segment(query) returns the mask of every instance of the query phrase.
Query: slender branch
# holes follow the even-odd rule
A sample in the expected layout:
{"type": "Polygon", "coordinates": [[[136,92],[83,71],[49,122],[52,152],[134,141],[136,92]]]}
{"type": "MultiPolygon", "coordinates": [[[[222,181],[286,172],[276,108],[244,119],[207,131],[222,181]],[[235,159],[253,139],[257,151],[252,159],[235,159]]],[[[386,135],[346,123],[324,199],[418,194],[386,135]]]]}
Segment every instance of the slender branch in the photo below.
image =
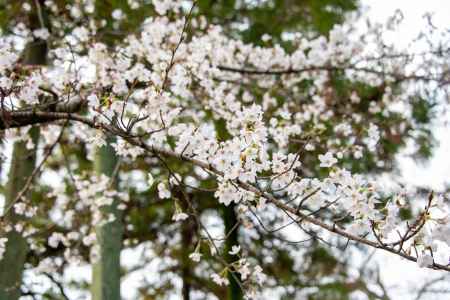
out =
{"type": "Polygon", "coordinates": [[[65,292],[64,289],[63,284],[54,278],[50,273],[44,272],[43,274],[51,280],[58,288],[62,297],[66,300],[69,300],[69,298],[65,292]]]}
{"type": "Polygon", "coordinates": [[[317,71],[344,71],[349,70],[353,71],[373,74],[381,76],[388,76],[392,77],[397,81],[408,81],[413,80],[429,82],[438,82],[444,85],[449,84],[450,81],[443,81],[443,79],[447,73],[442,74],[442,77],[438,78],[436,77],[417,75],[406,75],[393,72],[387,72],[379,70],[372,69],[367,67],[357,67],[353,65],[347,66],[310,66],[298,69],[291,68],[278,70],[274,69],[264,70],[248,68],[241,68],[226,66],[218,66],[218,70],[219,69],[223,71],[243,74],[248,75],[277,75],[275,76],[298,74],[317,71]]]}
{"type": "MultiPolygon", "coordinates": [[[[97,121],[91,118],[80,116],[76,114],[66,113],[23,112],[19,113],[11,113],[11,116],[20,118],[27,117],[32,117],[37,118],[35,123],[62,120],[71,120],[83,123],[93,128],[101,129],[106,132],[120,136],[133,145],[139,147],[149,153],[172,157],[189,162],[206,170],[218,177],[223,177],[224,173],[214,168],[210,163],[189,156],[185,154],[181,154],[166,148],[146,144],[142,139],[127,135],[126,133],[114,127],[97,121]]],[[[258,188],[251,184],[238,180],[234,180],[234,184],[245,190],[251,192],[257,196],[264,198],[269,202],[277,207],[298,217],[303,221],[313,224],[325,230],[341,236],[349,240],[398,255],[410,261],[416,262],[417,258],[399,251],[393,247],[385,244],[383,245],[379,243],[357,235],[352,234],[339,227],[336,223],[329,224],[317,218],[298,211],[297,207],[290,206],[278,199],[273,195],[258,188]]],[[[429,268],[438,270],[442,270],[450,272],[450,266],[434,263],[429,268]]]]}
{"type": "Polygon", "coordinates": [[[39,165],[35,168],[28,178],[23,188],[19,192],[15,198],[5,209],[3,213],[2,217],[6,216],[10,210],[14,205],[17,202],[22,198],[29,189],[33,180],[35,177],[40,171],[44,164],[50,156],[52,154],[53,150],[55,147],[60,141],[63,135],[64,130],[67,123],[67,120],[66,122],[61,130],[59,135],[56,140],[47,150],[42,160],[39,165]]]}

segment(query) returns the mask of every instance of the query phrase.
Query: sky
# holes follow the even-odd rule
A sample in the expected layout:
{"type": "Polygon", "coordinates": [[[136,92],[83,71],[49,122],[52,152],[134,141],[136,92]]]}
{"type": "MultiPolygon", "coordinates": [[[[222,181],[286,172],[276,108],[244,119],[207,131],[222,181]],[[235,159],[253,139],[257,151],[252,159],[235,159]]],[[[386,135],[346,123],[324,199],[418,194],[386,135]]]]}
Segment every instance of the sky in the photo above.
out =
{"type": "MultiPolygon", "coordinates": [[[[365,15],[372,23],[379,22],[383,23],[388,17],[393,15],[397,9],[401,10],[404,16],[403,22],[399,29],[386,35],[388,41],[393,41],[399,48],[410,48],[409,43],[418,35],[426,21],[423,17],[425,13],[431,13],[433,16],[433,23],[436,27],[450,30],[450,0],[444,0],[361,0],[366,11],[365,15]]],[[[430,161],[422,162],[415,161],[408,156],[412,149],[407,149],[397,158],[398,162],[401,167],[401,176],[408,182],[414,185],[426,186],[435,190],[443,190],[446,185],[450,185],[450,124],[445,124],[437,123],[445,119],[450,120],[450,113],[445,117],[439,115],[434,126],[434,133],[440,145],[436,148],[430,161]]]]}
{"type": "MultiPolygon", "coordinates": [[[[382,21],[394,13],[396,9],[400,9],[404,15],[403,25],[392,37],[396,44],[402,47],[406,47],[409,41],[417,35],[425,22],[423,18],[424,13],[429,12],[433,14],[434,24],[439,28],[450,29],[450,0],[362,0],[363,4],[369,7],[367,14],[371,21],[382,21]]],[[[437,190],[444,188],[445,184],[450,185],[450,125],[436,123],[434,128],[434,132],[441,145],[434,151],[433,158],[427,163],[421,164],[408,157],[408,149],[397,158],[401,169],[401,175],[407,182],[437,190]]],[[[433,277],[442,276],[441,272],[417,268],[415,263],[408,262],[390,254],[377,253],[375,259],[379,264],[383,281],[389,288],[390,293],[394,300],[411,299],[410,291],[420,286],[433,277]]],[[[436,295],[427,299],[442,299],[436,295]]],[[[450,284],[446,287],[450,288],[450,284]]]]}

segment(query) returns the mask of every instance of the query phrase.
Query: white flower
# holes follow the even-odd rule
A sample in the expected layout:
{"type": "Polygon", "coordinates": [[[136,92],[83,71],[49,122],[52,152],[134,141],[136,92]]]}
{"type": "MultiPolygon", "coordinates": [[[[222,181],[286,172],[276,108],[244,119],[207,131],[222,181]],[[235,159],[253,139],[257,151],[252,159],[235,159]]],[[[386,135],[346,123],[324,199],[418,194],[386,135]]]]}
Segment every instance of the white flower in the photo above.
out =
{"type": "Polygon", "coordinates": [[[361,149],[359,148],[357,149],[356,149],[354,153],[353,154],[353,155],[355,159],[359,159],[363,157],[363,153],[361,149]]]}
{"type": "Polygon", "coordinates": [[[135,0],[128,0],[128,5],[129,5],[131,9],[138,9],[140,6],[139,2],[135,0]]]}
{"type": "Polygon", "coordinates": [[[237,255],[240,251],[241,247],[239,245],[236,245],[232,246],[231,252],[230,250],[229,253],[231,255],[237,255]]]}
{"type": "Polygon", "coordinates": [[[371,123],[368,130],[368,138],[366,139],[366,143],[370,151],[375,151],[375,147],[377,144],[380,138],[380,134],[379,130],[377,126],[371,123]]]}
{"type": "Polygon", "coordinates": [[[0,73],[1,73],[5,70],[11,68],[16,61],[18,60],[19,56],[15,53],[14,52],[9,45],[1,45],[0,43],[0,73]]]}
{"type": "Polygon", "coordinates": [[[90,107],[95,107],[99,104],[99,100],[97,96],[98,95],[92,94],[88,96],[87,95],[88,105],[90,107]]]}
{"type": "Polygon", "coordinates": [[[307,145],[306,143],[305,150],[309,151],[313,151],[315,148],[313,144],[309,143],[307,145]]]}
{"type": "Polygon", "coordinates": [[[24,214],[26,209],[26,205],[23,203],[16,203],[14,206],[14,210],[16,214],[21,215],[23,215],[24,214]]]}
{"type": "Polygon", "coordinates": [[[22,232],[24,225],[22,224],[16,224],[15,226],[14,224],[14,229],[18,232],[22,232]]]}
{"type": "Polygon", "coordinates": [[[57,248],[58,246],[59,242],[63,241],[64,237],[61,233],[55,232],[48,238],[48,242],[49,246],[53,248],[57,248]]]}
{"type": "Polygon", "coordinates": [[[240,273],[241,277],[242,280],[246,280],[251,273],[250,269],[250,265],[245,259],[241,259],[239,262],[238,271],[240,273]]]}
{"type": "Polygon", "coordinates": [[[337,163],[337,159],[335,158],[331,152],[328,152],[324,155],[320,155],[318,156],[320,163],[320,167],[327,168],[332,166],[337,163]]]}
{"type": "Polygon", "coordinates": [[[153,0],[152,2],[154,6],[157,13],[161,15],[165,15],[169,9],[170,10],[174,5],[174,2],[176,1],[168,0],[153,0]]]}
{"type": "MultiPolygon", "coordinates": [[[[176,200],[174,204],[175,204],[175,212],[172,218],[172,220],[177,221],[182,221],[188,218],[189,217],[188,214],[184,213],[182,209],[177,200],[176,200]]],[[[197,245],[196,252],[198,252],[199,248],[197,245]]]]}
{"type": "Polygon", "coordinates": [[[80,18],[82,13],[78,6],[74,5],[73,5],[70,10],[70,14],[73,18],[77,19],[80,18]]]}
{"type": "Polygon", "coordinates": [[[185,220],[186,219],[190,216],[189,215],[183,212],[179,212],[181,213],[176,213],[172,216],[172,220],[176,222],[185,220]]]}
{"type": "Polygon", "coordinates": [[[433,265],[434,261],[432,256],[428,254],[422,253],[422,255],[419,255],[417,259],[417,263],[420,268],[425,268],[429,266],[433,265]]]}
{"type": "Polygon", "coordinates": [[[227,181],[220,183],[216,192],[215,193],[215,197],[217,197],[219,201],[219,203],[223,203],[226,207],[227,206],[232,202],[238,203],[240,201],[241,195],[240,191],[233,185],[227,181]]]}
{"type": "Polygon", "coordinates": [[[88,41],[89,39],[89,30],[84,27],[78,27],[74,29],[72,33],[79,41],[84,42],[88,41]]]}
{"type": "Polygon", "coordinates": [[[372,123],[371,123],[369,127],[368,132],[369,137],[374,138],[379,138],[379,130],[377,126],[372,123]]]}
{"type": "Polygon", "coordinates": [[[4,254],[6,250],[6,244],[8,240],[7,238],[0,238],[0,260],[2,259],[4,254]]]}
{"type": "Polygon", "coordinates": [[[26,2],[22,4],[22,9],[27,12],[31,11],[31,7],[32,8],[30,4],[26,2]]]}
{"type": "Polygon", "coordinates": [[[49,38],[50,34],[47,28],[41,28],[33,31],[34,38],[35,37],[43,40],[47,40],[49,38]]]}
{"type": "Polygon", "coordinates": [[[245,294],[244,299],[249,300],[253,299],[257,299],[257,290],[256,292],[255,287],[249,287],[249,289],[245,291],[245,294]]]}
{"type": "Polygon", "coordinates": [[[189,257],[192,261],[197,262],[199,262],[202,256],[202,254],[198,252],[194,252],[190,254],[189,257]]]}
{"type": "Polygon", "coordinates": [[[87,142],[95,147],[99,148],[105,146],[106,144],[106,140],[105,142],[104,135],[99,131],[97,131],[95,135],[91,137],[87,137],[86,140],[87,142]]]}
{"type": "Polygon", "coordinates": [[[361,99],[360,98],[358,94],[356,93],[358,92],[353,91],[350,97],[350,101],[353,103],[355,103],[355,104],[360,102],[361,99]]]}
{"type": "Polygon", "coordinates": [[[254,268],[253,276],[255,277],[256,282],[260,285],[267,279],[267,275],[266,275],[262,272],[262,268],[258,265],[254,268]]]}
{"type": "Polygon", "coordinates": [[[85,12],[89,14],[90,14],[94,13],[95,9],[95,5],[91,2],[87,2],[84,7],[85,12]]]}
{"type": "Polygon", "coordinates": [[[13,82],[10,78],[4,77],[0,77],[0,87],[4,89],[5,90],[7,90],[11,88],[13,84],[13,82]]]}
{"type": "Polygon", "coordinates": [[[122,10],[119,9],[115,9],[112,13],[111,15],[113,19],[118,20],[120,20],[124,18],[124,14],[122,10]]]}
{"type": "Polygon", "coordinates": [[[75,232],[70,232],[67,234],[67,238],[70,240],[78,240],[80,236],[80,234],[79,233],[74,231],[75,232]]]}
{"type": "Polygon", "coordinates": [[[93,245],[95,243],[96,239],[96,235],[92,233],[88,235],[84,237],[83,237],[82,241],[84,245],[89,246],[93,245]]]}
{"type": "Polygon", "coordinates": [[[263,34],[261,37],[261,40],[265,42],[266,42],[270,40],[271,40],[272,37],[271,36],[267,34],[263,34]]]}
{"type": "Polygon", "coordinates": [[[354,235],[360,236],[368,232],[370,228],[366,221],[365,222],[361,220],[357,220],[348,226],[347,231],[348,232],[354,235]]]}
{"type": "Polygon", "coordinates": [[[111,144],[111,145],[114,149],[115,150],[117,155],[122,156],[131,156],[134,160],[138,156],[145,152],[142,148],[134,146],[123,140],[119,140],[116,142],[111,144]]]}
{"type": "Polygon", "coordinates": [[[225,286],[229,284],[229,280],[228,279],[223,277],[218,274],[212,274],[211,277],[214,282],[220,286],[225,285],[225,286]]]}
{"type": "Polygon", "coordinates": [[[163,199],[167,199],[171,197],[171,193],[170,190],[167,189],[166,184],[162,183],[159,183],[157,187],[158,189],[158,194],[159,198],[163,199]]]}

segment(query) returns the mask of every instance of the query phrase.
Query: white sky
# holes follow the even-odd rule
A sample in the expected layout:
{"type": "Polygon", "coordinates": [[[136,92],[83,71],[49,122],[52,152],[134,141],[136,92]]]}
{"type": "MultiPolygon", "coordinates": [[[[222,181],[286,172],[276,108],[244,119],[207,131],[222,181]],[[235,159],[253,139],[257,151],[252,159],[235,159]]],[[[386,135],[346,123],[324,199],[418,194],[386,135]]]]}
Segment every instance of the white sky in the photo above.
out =
{"type": "MultiPolygon", "coordinates": [[[[370,7],[368,15],[371,20],[381,22],[394,13],[396,9],[402,10],[404,17],[404,22],[399,31],[392,37],[399,46],[406,47],[409,41],[418,34],[425,21],[422,16],[427,12],[433,13],[434,23],[438,28],[450,29],[450,0],[362,0],[364,4],[370,7]]],[[[421,165],[404,155],[399,158],[403,178],[414,184],[428,186],[434,189],[442,189],[446,183],[450,185],[450,125],[437,125],[434,131],[440,144],[431,161],[425,165],[421,165]]],[[[433,276],[441,276],[442,272],[420,269],[413,263],[407,262],[393,255],[382,253],[378,253],[376,258],[380,266],[383,280],[387,285],[394,300],[411,299],[411,294],[407,293],[413,288],[418,288],[433,276]]],[[[450,299],[448,295],[435,295],[427,299],[450,299]]]]}
{"type": "MultiPolygon", "coordinates": [[[[450,0],[361,0],[367,11],[367,16],[372,23],[377,22],[382,23],[398,9],[402,10],[404,17],[403,23],[398,31],[392,32],[387,35],[388,40],[393,42],[398,46],[404,48],[408,48],[409,44],[419,33],[425,24],[424,14],[430,12],[433,16],[433,23],[437,28],[450,30],[450,0]]],[[[402,170],[402,178],[414,185],[426,186],[436,190],[441,190],[450,185],[450,124],[436,124],[433,131],[440,145],[433,153],[433,159],[427,162],[420,163],[408,157],[408,150],[397,158],[402,170]]],[[[450,113],[446,116],[437,116],[440,122],[445,119],[450,120],[450,113]]]]}

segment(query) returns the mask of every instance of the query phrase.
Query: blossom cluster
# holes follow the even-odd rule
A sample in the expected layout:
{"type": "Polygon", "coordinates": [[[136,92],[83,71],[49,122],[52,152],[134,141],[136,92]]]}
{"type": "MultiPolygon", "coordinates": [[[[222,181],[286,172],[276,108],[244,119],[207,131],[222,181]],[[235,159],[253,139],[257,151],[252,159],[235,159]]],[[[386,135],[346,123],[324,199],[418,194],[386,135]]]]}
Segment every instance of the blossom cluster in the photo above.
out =
{"type": "MultiPolygon", "coordinates": [[[[48,100],[82,108],[74,113],[93,122],[67,124],[67,143],[77,145],[81,140],[88,161],[93,161],[96,150],[109,144],[123,163],[134,166],[142,161],[156,167],[159,177],[155,190],[159,200],[174,200],[175,209],[171,221],[186,222],[192,213],[181,209],[172,187],[194,189],[204,179],[216,178],[213,196],[225,207],[235,203],[243,216],[253,208],[262,209],[275,199],[293,207],[298,216],[323,216],[322,228],[337,227],[355,240],[370,237],[381,247],[399,247],[398,252],[415,258],[420,266],[432,266],[436,261],[448,266],[448,256],[441,262],[434,253],[445,244],[450,247],[448,205],[444,197],[436,196],[430,200],[424,212],[419,212],[414,226],[399,217],[401,192],[385,198],[385,190],[367,177],[352,173],[346,160],[367,159],[381,169],[386,152],[379,145],[410,133],[418,125],[397,111],[400,104],[407,111],[411,111],[412,90],[408,80],[424,78],[428,81],[436,80],[436,73],[447,74],[448,63],[439,55],[426,59],[420,64],[409,64],[395,58],[395,49],[391,49],[392,60],[384,51],[377,56],[359,39],[350,38],[351,28],[336,26],[329,35],[310,38],[297,33],[292,36],[292,50],[288,51],[278,44],[252,45],[229,37],[220,26],[208,24],[202,15],[171,19],[170,14],[180,15],[186,13],[180,1],[160,0],[152,2],[158,15],[145,19],[138,33],[132,33],[111,48],[96,35],[106,24],[89,18],[95,8],[92,1],[83,1],[71,7],[69,17],[75,20],[89,19],[82,27],[80,22],[61,22],[52,24],[57,30],[50,32],[44,28],[28,32],[24,25],[16,25],[26,40],[46,40],[50,48],[49,57],[55,63],[51,66],[28,67],[19,65],[19,43],[7,37],[0,38],[0,84],[2,104],[10,112],[39,110],[48,100]],[[188,177],[191,167],[181,168],[174,173],[159,155],[168,153],[174,158],[196,164],[203,174],[188,177]],[[339,95],[332,85],[336,75],[351,88],[343,95],[339,95]],[[330,215],[343,215],[351,220],[347,223],[335,224],[330,215]],[[364,88],[379,91],[378,99],[370,99],[364,88]],[[106,134],[117,136],[114,142],[108,142],[106,134]],[[383,123],[384,119],[395,120],[393,125],[383,123]],[[168,171],[170,181],[161,180],[168,171]]],[[[60,169],[58,175],[68,180],[47,195],[56,201],[51,216],[56,225],[67,228],[45,237],[50,248],[66,247],[65,257],[80,256],[74,245],[79,242],[90,249],[94,261],[99,252],[95,228],[119,220],[108,208],[126,209],[129,198],[128,191],[111,182],[116,179],[96,174],[72,174],[60,169]],[[75,188],[76,201],[66,196],[69,188],[75,188]]],[[[240,248],[236,247],[229,254],[239,258],[210,278],[219,285],[229,285],[228,272],[233,272],[251,284],[249,297],[256,297],[255,290],[266,278],[261,267],[240,254],[240,248]]],[[[8,140],[26,141],[29,149],[35,147],[26,127],[6,130],[8,140]]],[[[30,203],[20,200],[13,207],[15,213],[29,219],[38,212],[30,203]]],[[[42,126],[43,143],[47,145],[56,140],[56,125],[42,126]]],[[[19,223],[6,227],[5,231],[15,230],[28,236],[35,232],[19,223]]],[[[117,9],[112,12],[114,23],[119,24],[125,20],[123,11],[117,9]]],[[[189,257],[195,262],[201,262],[202,254],[198,245],[189,257]]],[[[150,173],[146,187],[150,190],[156,181],[150,173]]],[[[139,9],[139,1],[128,0],[130,8],[139,9]]],[[[4,251],[6,240],[0,238],[0,257],[4,251]]],[[[50,10],[57,12],[58,6],[47,0],[50,10]]],[[[377,39],[376,32],[368,32],[366,39],[377,39]]],[[[42,249],[42,245],[34,243],[33,248],[42,249]]]]}

